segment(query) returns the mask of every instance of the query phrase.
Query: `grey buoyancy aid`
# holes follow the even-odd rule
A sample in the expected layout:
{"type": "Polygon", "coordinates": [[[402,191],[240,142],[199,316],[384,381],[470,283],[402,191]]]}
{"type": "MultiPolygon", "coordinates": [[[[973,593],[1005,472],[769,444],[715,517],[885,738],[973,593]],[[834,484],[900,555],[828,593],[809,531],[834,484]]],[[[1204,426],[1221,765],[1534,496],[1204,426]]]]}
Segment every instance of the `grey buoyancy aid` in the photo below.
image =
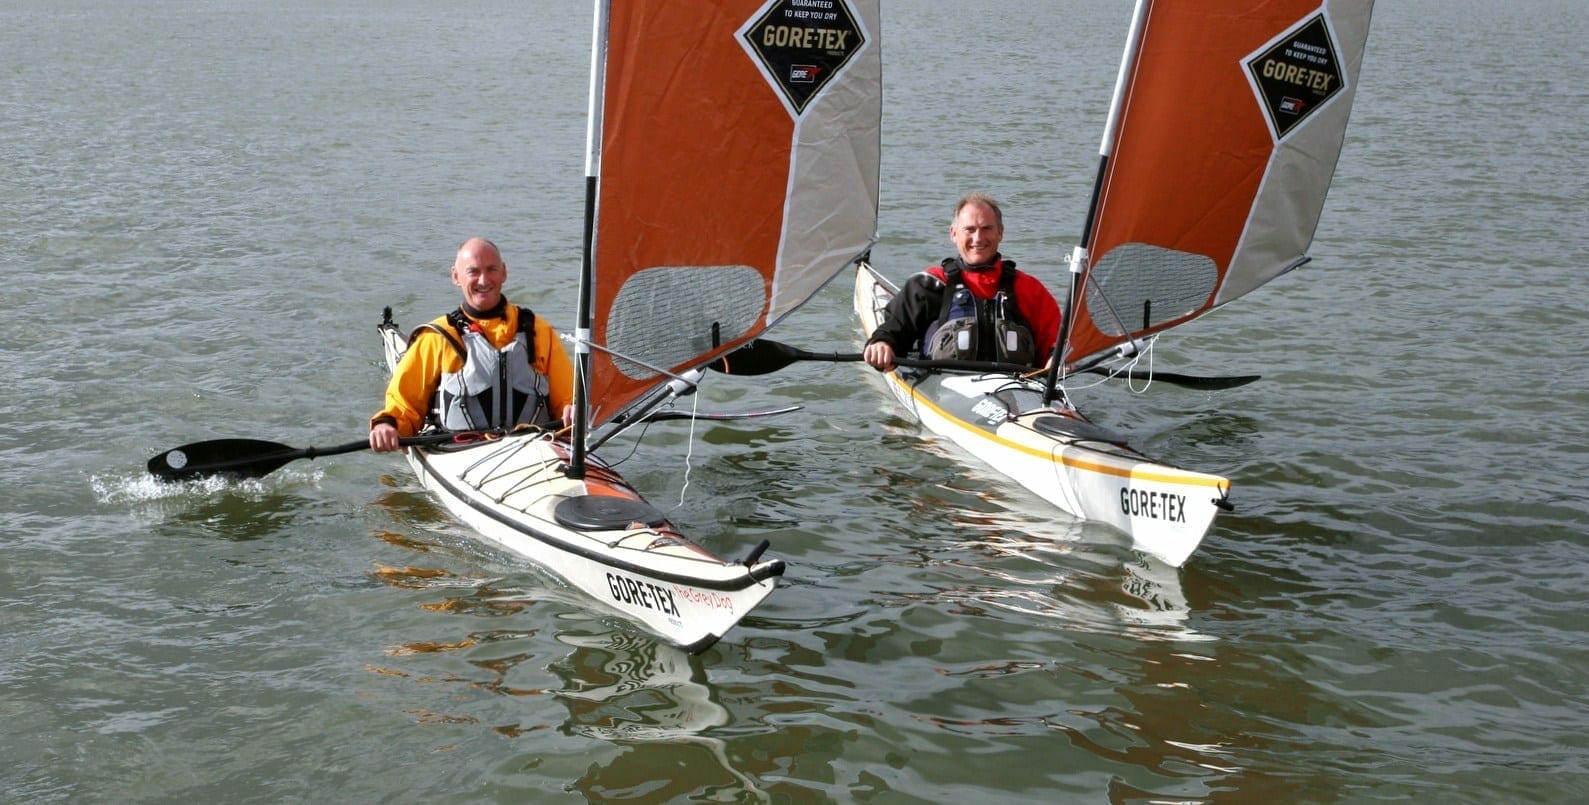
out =
{"type": "Polygon", "coordinates": [[[534,369],[534,313],[520,307],[518,329],[512,342],[500,350],[496,349],[483,333],[458,310],[448,314],[447,322],[459,337],[455,340],[434,323],[422,324],[415,332],[428,328],[447,338],[459,352],[464,365],[457,372],[443,373],[432,405],[432,416],[441,427],[454,431],[508,428],[521,424],[541,425],[553,420],[549,410],[549,379],[534,369]]]}
{"type": "Polygon", "coordinates": [[[1016,272],[1012,264],[1002,264],[999,288],[990,300],[976,298],[962,280],[962,268],[947,261],[944,267],[946,280],[940,317],[927,327],[921,346],[922,352],[928,359],[992,361],[1031,365],[1035,357],[1034,338],[1015,302],[1014,287],[1016,272]]]}

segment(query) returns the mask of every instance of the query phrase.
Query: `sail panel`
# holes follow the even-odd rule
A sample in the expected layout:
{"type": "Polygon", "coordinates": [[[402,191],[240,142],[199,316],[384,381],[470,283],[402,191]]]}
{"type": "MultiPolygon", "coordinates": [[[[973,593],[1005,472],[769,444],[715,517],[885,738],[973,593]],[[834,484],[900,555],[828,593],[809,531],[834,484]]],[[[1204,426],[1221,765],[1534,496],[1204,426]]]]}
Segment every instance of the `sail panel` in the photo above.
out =
{"type": "Polygon", "coordinates": [[[879,174],[881,159],[881,60],[875,43],[879,26],[876,0],[856,5],[858,28],[873,44],[864,55],[853,59],[824,89],[820,101],[807,109],[798,121],[779,262],[769,304],[769,326],[783,319],[875,243],[879,202],[879,174]]]}
{"type": "Polygon", "coordinates": [[[1252,291],[1305,261],[1341,148],[1372,9],[1372,0],[1270,0],[1264,3],[1232,0],[1152,0],[1126,85],[1089,240],[1092,260],[1067,344],[1066,359],[1071,362],[1129,340],[1181,324],[1252,291]]]}
{"type": "Polygon", "coordinates": [[[1207,299],[1219,280],[1218,266],[1205,255],[1167,249],[1142,243],[1125,243],[1111,250],[1093,267],[1087,291],[1087,307],[1092,313],[1092,322],[1099,331],[1109,336],[1123,339],[1135,331],[1160,327],[1194,314],[1207,299]]]}
{"type": "Polygon", "coordinates": [[[685,363],[716,347],[712,342],[746,340],[755,329],[764,304],[765,286],[761,273],[751,266],[664,266],[647,268],[629,277],[620,288],[608,316],[607,346],[614,354],[634,359],[615,358],[615,368],[628,378],[644,381],[654,380],[659,374],[654,367],[671,367],[685,363]]]}
{"type": "Polygon", "coordinates": [[[833,0],[819,4],[791,0],[625,0],[611,4],[602,104],[601,156],[595,217],[593,354],[590,378],[591,422],[600,425],[667,377],[639,363],[674,373],[696,367],[748,341],[794,310],[876,240],[882,94],[877,0],[833,0]]]}

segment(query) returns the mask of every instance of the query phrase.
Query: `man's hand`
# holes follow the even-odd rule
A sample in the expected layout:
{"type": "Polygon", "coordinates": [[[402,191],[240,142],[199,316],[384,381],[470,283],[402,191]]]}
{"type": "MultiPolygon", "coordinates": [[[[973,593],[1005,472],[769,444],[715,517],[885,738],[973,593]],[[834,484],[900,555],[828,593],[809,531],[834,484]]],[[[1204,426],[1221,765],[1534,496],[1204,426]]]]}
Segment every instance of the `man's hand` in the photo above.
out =
{"type": "Polygon", "coordinates": [[[865,361],[879,371],[887,371],[894,368],[894,350],[889,343],[882,341],[876,341],[866,345],[863,354],[865,361]]]}
{"type": "Polygon", "coordinates": [[[377,452],[391,452],[401,449],[398,432],[395,426],[385,421],[372,427],[369,434],[369,442],[371,449],[377,452]]]}

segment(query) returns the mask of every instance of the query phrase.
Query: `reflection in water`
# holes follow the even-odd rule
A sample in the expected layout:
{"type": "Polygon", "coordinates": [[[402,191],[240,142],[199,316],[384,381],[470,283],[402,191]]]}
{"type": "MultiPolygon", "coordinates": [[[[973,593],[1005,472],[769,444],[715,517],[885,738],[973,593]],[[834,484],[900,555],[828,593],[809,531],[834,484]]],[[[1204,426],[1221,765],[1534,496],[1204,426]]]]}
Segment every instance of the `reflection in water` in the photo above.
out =
{"type": "Polygon", "coordinates": [[[596,634],[561,633],[557,639],[578,648],[563,661],[553,663],[550,669],[566,682],[559,694],[571,712],[565,731],[613,741],[640,741],[695,736],[728,723],[728,711],[713,700],[698,659],[665,644],[623,632],[596,634]]]}
{"type": "MultiPolygon", "coordinates": [[[[693,735],[728,722],[728,713],[713,700],[697,658],[627,629],[603,629],[604,621],[584,613],[563,613],[556,641],[576,648],[565,658],[547,665],[565,684],[556,694],[570,709],[566,732],[615,741],[648,740],[693,735]]],[[[442,569],[411,567],[379,567],[371,575],[392,586],[440,591],[463,591],[418,605],[421,611],[469,616],[519,614],[536,603],[559,596],[548,591],[507,591],[496,578],[467,578],[442,569]]],[[[453,640],[410,641],[388,649],[388,657],[411,657],[464,651],[466,662],[494,675],[493,680],[474,681],[477,688],[514,695],[524,692],[503,684],[518,664],[540,654],[535,651],[500,656],[505,643],[518,640],[541,640],[536,630],[476,630],[453,640]],[[466,654],[485,647],[494,653],[488,660],[466,654]]],[[[575,603],[570,594],[563,603],[575,603]]]]}
{"type": "Polygon", "coordinates": [[[1217,639],[1213,636],[1200,633],[1186,625],[1191,612],[1178,569],[1150,557],[1140,556],[1121,564],[1127,575],[1122,584],[1122,591],[1133,600],[1132,604],[1118,603],[1115,609],[1123,622],[1144,628],[1128,630],[1133,635],[1141,638],[1186,641],[1207,641],[1217,639]],[[1139,601],[1143,606],[1134,606],[1139,601]]]}
{"type": "MultiPolygon", "coordinates": [[[[895,476],[875,493],[916,527],[906,541],[878,541],[850,556],[856,572],[832,569],[802,581],[809,594],[865,576],[867,607],[837,618],[823,595],[790,596],[785,614],[800,625],[784,644],[769,633],[740,647],[748,654],[709,660],[726,674],[736,667],[753,679],[739,683],[709,683],[701,662],[590,610],[589,602],[525,565],[502,560],[450,529],[376,535],[416,559],[373,572],[383,583],[424,594],[417,608],[436,617],[491,618],[512,628],[428,627],[424,637],[389,648],[393,667],[380,671],[455,689],[445,705],[407,710],[420,723],[479,729],[528,744],[549,730],[616,749],[581,758],[569,787],[590,799],[766,799],[823,792],[790,780],[825,780],[877,762],[905,777],[852,778],[850,791],[901,789],[934,775],[914,764],[912,751],[878,751],[899,718],[930,726],[931,742],[988,757],[966,762],[965,775],[1004,774],[1011,790],[1038,790],[1052,780],[1051,770],[995,771],[999,746],[1059,739],[1062,753],[1088,755],[1118,770],[1121,790],[1162,790],[1168,778],[1173,793],[1202,793],[1211,779],[1255,772],[1229,761],[1222,737],[1195,724],[1208,706],[1195,685],[1218,671],[1218,654],[1193,650],[1214,638],[1195,630],[1181,571],[1132,551],[1112,534],[1028,503],[1026,493],[980,480],[945,462],[944,471],[895,476]],[[933,680],[902,690],[884,680],[837,684],[883,662],[919,663],[933,680]],[[963,651],[973,633],[975,646],[1004,645],[1009,654],[975,657],[963,651]],[[1040,651],[1056,638],[1074,647],[1068,661],[1040,651]],[[805,680],[797,690],[766,688],[755,679],[805,680]],[[456,687],[489,695],[459,698],[456,687]]],[[[433,506],[427,499],[393,494],[386,503],[409,508],[398,520],[423,523],[433,506]]],[[[1227,729],[1253,728],[1238,718],[1227,729]]]]}
{"type": "Polygon", "coordinates": [[[1132,799],[1237,796],[1242,801],[1328,801],[1354,798],[1353,791],[1341,787],[1339,765],[1374,765],[1384,757],[1364,747],[1364,736],[1401,725],[1365,702],[1345,702],[1339,692],[1315,681],[1321,662],[1292,647],[1269,646],[1255,652],[1225,641],[1193,651],[1140,642],[1112,653],[1117,668],[1130,669],[1133,675],[1114,689],[1119,702],[1105,706],[1069,709],[1048,719],[1049,726],[1092,755],[1121,764],[1122,771],[1110,780],[1111,795],[1116,801],[1132,799]],[[1307,771],[1288,765],[1282,758],[1312,750],[1328,760],[1307,771]]]}
{"type": "Polygon", "coordinates": [[[937,600],[956,613],[987,615],[999,609],[1063,629],[1121,633],[1148,640],[1199,641],[1213,639],[1186,626],[1191,612],[1178,568],[1100,540],[1102,529],[1040,506],[1035,512],[1008,508],[1000,496],[976,486],[979,479],[955,479],[912,490],[909,499],[923,522],[930,518],[942,523],[935,535],[923,533],[911,553],[888,560],[917,566],[953,569],[958,578],[969,572],[986,578],[985,583],[957,579],[927,595],[905,594],[912,600],[937,600]]]}
{"type": "MultiPolygon", "coordinates": [[[[910,518],[924,541],[933,539],[934,532],[920,525],[931,522],[950,552],[964,551],[1001,561],[989,563],[979,559],[963,564],[1001,583],[945,593],[1025,615],[1065,621],[1067,626],[1113,631],[1119,628],[1144,639],[1201,641],[1211,639],[1185,626],[1191,611],[1181,585],[1180,570],[1129,548],[1129,538],[1108,528],[1075,519],[968,455],[954,443],[924,433],[912,422],[889,435],[935,460],[913,462],[910,471],[892,476],[887,496],[904,500],[913,513],[910,518]],[[1000,568],[1019,565],[1022,558],[1030,561],[1022,568],[1005,571],[1000,568]],[[1109,613],[1100,621],[1095,615],[1109,613]]],[[[1167,431],[1186,441],[1181,449],[1240,443],[1256,428],[1250,418],[1217,410],[1197,412],[1190,425],[1181,421],[1167,431]]],[[[963,563],[951,557],[946,563],[963,563]]]]}
{"type": "Polygon", "coordinates": [[[401,488],[399,480],[391,475],[383,475],[380,480],[383,485],[394,487],[391,491],[381,494],[374,504],[384,510],[397,522],[410,523],[429,528],[439,527],[456,529],[458,523],[434,497],[416,487],[412,490],[401,488]]]}
{"type": "MultiPolygon", "coordinates": [[[[729,710],[718,702],[699,659],[588,610],[588,601],[549,582],[544,586],[517,589],[504,585],[504,578],[463,575],[436,567],[407,565],[402,567],[378,566],[371,575],[386,584],[403,589],[444,593],[417,606],[421,611],[449,616],[526,618],[523,611],[538,604],[552,603],[556,644],[573,648],[566,656],[546,661],[549,642],[536,628],[475,630],[447,639],[414,640],[390,647],[386,654],[406,667],[369,668],[372,673],[545,702],[548,696],[566,708],[567,718],[557,729],[563,733],[629,748],[618,755],[592,765],[574,785],[592,799],[641,795],[663,799],[700,796],[765,799],[754,781],[729,759],[726,742],[710,733],[731,723],[729,710]],[[546,677],[544,684],[523,684],[526,677],[546,677]]],[[[478,716],[412,707],[404,711],[422,725],[478,724],[478,716]]],[[[512,740],[553,726],[531,720],[489,726],[494,734],[512,740]]],[[[377,534],[382,540],[417,553],[446,555],[446,547],[392,534],[377,534]]],[[[450,710],[474,709],[467,701],[450,710]]]]}

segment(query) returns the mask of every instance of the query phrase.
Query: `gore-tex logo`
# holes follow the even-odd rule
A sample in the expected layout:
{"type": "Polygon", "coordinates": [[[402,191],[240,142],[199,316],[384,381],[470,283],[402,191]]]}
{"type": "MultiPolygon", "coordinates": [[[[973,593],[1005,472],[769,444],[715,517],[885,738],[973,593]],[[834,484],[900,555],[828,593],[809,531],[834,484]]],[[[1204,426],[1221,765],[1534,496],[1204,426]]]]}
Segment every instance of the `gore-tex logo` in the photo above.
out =
{"type": "Polygon", "coordinates": [[[739,32],[740,37],[771,83],[779,89],[796,116],[801,115],[811,100],[841,72],[851,57],[865,45],[866,41],[847,0],[772,0],[761,15],[747,23],[739,32]]]}
{"type": "Polygon", "coordinates": [[[1326,19],[1322,13],[1315,13],[1247,59],[1245,63],[1252,84],[1269,121],[1275,138],[1280,139],[1308,118],[1344,87],[1345,79],[1326,19]]]}

